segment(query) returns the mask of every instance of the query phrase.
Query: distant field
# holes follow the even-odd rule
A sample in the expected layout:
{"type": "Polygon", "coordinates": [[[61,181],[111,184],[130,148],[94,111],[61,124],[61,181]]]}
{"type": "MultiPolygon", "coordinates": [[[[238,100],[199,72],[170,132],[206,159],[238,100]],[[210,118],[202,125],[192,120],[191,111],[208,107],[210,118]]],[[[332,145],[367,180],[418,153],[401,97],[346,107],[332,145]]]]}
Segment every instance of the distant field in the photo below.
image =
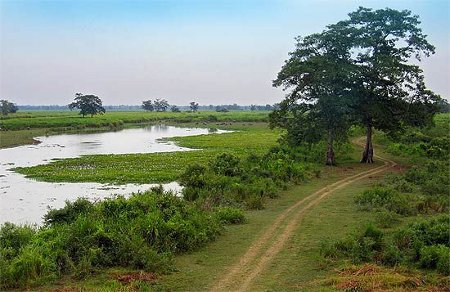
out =
{"type": "Polygon", "coordinates": [[[39,128],[68,128],[77,129],[105,127],[111,126],[114,127],[124,124],[156,122],[164,120],[179,123],[202,122],[206,121],[213,122],[228,122],[232,121],[249,122],[267,122],[269,111],[238,111],[226,112],[204,111],[192,113],[188,112],[172,113],[174,112],[146,112],[142,111],[126,112],[108,112],[102,115],[97,115],[93,117],[81,117],[78,112],[62,111],[31,111],[29,112],[20,112],[0,118],[0,128],[4,130],[17,130],[39,128]]]}
{"type": "Polygon", "coordinates": [[[188,123],[192,124],[203,123],[211,123],[211,127],[216,127],[225,122],[266,122],[268,119],[269,111],[237,111],[229,112],[203,111],[194,113],[184,112],[179,113],[165,112],[121,111],[106,112],[106,114],[82,118],[77,112],[65,111],[31,111],[29,112],[20,112],[6,116],[0,116],[0,148],[5,148],[34,143],[33,137],[70,131],[104,131],[141,124],[150,123],[158,123],[162,122],[175,124],[182,123],[188,123]]]}

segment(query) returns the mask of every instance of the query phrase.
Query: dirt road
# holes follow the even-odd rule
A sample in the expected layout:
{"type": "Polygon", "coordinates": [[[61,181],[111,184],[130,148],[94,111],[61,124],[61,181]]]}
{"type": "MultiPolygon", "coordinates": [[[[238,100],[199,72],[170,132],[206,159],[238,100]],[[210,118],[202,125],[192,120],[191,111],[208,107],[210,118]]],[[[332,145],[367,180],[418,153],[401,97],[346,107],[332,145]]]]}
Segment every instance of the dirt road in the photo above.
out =
{"type": "Polygon", "coordinates": [[[286,244],[293,233],[295,229],[305,216],[313,207],[321,202],[325,198],[337,190],[341,189],[354,182],[386,171],[396,165],[396,163],[385,158],[374,155],[378,160],[383,161],[383,165],[371,169],[346,178],[338,181],[319,190],[300,200],[290,207],[277,217],[269,228],[258,238],[257,238],[235,264],[230,267],[211,287],[210,291],[250,291],[252,283],[268,266],[286,244]]]}

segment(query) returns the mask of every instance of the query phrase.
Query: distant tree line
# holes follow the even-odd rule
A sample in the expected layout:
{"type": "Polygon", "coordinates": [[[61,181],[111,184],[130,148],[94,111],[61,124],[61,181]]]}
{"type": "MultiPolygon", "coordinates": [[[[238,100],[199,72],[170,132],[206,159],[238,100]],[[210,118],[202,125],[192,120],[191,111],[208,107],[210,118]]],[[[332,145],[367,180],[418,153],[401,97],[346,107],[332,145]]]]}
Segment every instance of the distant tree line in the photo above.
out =
{"type": "MultiPolygon", "coordinates": [[[[199,105],[196,111],[250,111],[271,111],[277,107],[277,105],[240,105],[236,104],[224,105],[199,105]]],[[[19,110],[52,110],[63,111],[70,110],[67,105],[17,105],[19,110]]],[[[132,111],[145,110],[142,103],[141,105],[103,105],[103,108],[107,111],[132,111]]],[[[183,111],[188,111],[192,110],[189,103],[189,105],[171,105],[165,110],[174,112],[183,111]]]]}
{"type": "Polygon", "coordinates": [[[212,111],[223,112],[244,110],[259,111],[271,111],[277,108],[279,105],[272,105],[268,104],[264,105],[253,105],[247,106],[235,104],[227,105],[211,105],[203,106],[198,103],[194,101],[190,102],[187,106],[183,106],[171,105],[164,99],[158,99],[153,100],[144,100],[142,103],[141,108],[147,111],[165,112],[169,110],[173,112],[178,112],[185,111],[196,112],[200,110],[208,111],[212,111]]]}

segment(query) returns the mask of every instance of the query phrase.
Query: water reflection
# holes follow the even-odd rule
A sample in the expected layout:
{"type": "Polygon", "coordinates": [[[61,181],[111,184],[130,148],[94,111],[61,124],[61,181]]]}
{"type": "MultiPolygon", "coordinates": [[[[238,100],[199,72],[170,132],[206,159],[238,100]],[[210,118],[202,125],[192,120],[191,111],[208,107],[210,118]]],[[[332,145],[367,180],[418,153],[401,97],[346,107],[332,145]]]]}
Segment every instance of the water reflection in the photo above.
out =
{"type": "MultiPolygon", "coordinates": [[[[208,129],[196,128],[183,128],[161,125],[142,128],[121,130],[114,132],[110,132],[83,134],[65,134],[61,135],[36,137],[42,143],[35,145],[29,145],[12,148],[0,149],[0,224],[9,221],[15,223],[41,223],[43,216],[49,207],[58,208],[63,206],[66,200],[72,201],[79,197],[88,197],[91,201],[109,197],[113,194],[128,194],[132,192],[144,191],[153,186],[152,184],[140,185],[130,184],[117,186],[95,183],[51,183],[32,180],[10,170],[14,167],[32,166],[49,163],[52,159],[61,158],[71,158],[91,154],[110,154],[147,153],[181,151],[187,151],[192,149],[180,147],[169,141],[159,142],[160,139],[178,136],[190,136],[210,133],[208,129]]],[[[177,191],[181,188],[177,183],[165,184],[165,189],[177,191]]],[[[218,131],[215,133],[222,133],[225,131],[218,131]]]]}

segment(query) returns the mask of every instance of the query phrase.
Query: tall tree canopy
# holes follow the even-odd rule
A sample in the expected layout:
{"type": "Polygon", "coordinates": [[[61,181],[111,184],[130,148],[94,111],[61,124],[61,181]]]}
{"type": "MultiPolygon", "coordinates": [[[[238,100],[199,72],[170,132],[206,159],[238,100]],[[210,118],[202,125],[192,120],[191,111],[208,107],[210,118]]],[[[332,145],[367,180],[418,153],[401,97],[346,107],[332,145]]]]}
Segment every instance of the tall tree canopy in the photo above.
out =
{"type": "Polygon", "coordinates": [[[412,16],[410,10],[399,11],[387,8],[375,10],[360,7],[358,10],[349,14],[349,19],[329,26],[322,32],[297,39],[296,49],[285,63],[273,84],[291,90],[280,105],[280,109],[273,112],[271,118],[271,125],[287,128],[288,141],[302,141],[313,142],[326,137],[328,142],[327,164],[334,164],[333,142],[336,138],[344,137],[350,123],[362,124],[366,129],[366,143],[361,162],[373,163],[372,133],[374,128],[393,133],[402,129],[407,125],[423,125],[429,123],[438,108],[437,103],[441,98],[425,87],[423,72],[417,64],[412,63],[413,59],[420,61],[422,57],[427,57],[434,53],[434,48],[426,39],[419,26],[418,16],[412,16]]]}
{"type": "Polygon", "coordinates": [[[279,107],[270,115],[271,125],[286,128],[288,141],[292,144],[304,142],[313,143],[326,137],[327,145],[326,164],[335,165],[335,158],[333,146],[334,141],[344,136],[349,126],[348,115],[348,104],[350,99],[352,83],[351,74],[352,65],[349,61],[349,43],[326,31],[319,34],[315,34],[302,38],[297,38],[296,50],[290,54],[290,58],[282,68],[273,84],[275,87],[282,86],[284,90],[291,89],[284,101],[280,103],[279,107]]]}
{"type": "Polygon", "coordinates": [[[92,95],[85,95],[81,93],[76,93],[75,96],[74,102],[73,102],[67,106],[71,109],[77,108],[80,109],[80,114],[84,117],[87,115],[91,115],[91,117],[97,114],[100,114],[105,113],[105,109],[102,105],[102,101],[101,100],[98,96],[92,95]]]}
{"type": "Polygon", "coordinates": [[[14,113],[18,111],[18,107],[13,103],[7,100],[0,100],[1,113],[6,116],[7,115],[10,113],[14,113]]]}
{"type": "Polygon", "coordinates": [[[199,105],[199,104],[193,101],[191,102],[190,102],[189,106],[191,111],[194,112],[198,111],[199,105]]]}
{"type": "Polygon", "coordinates": [[[169,107],[169,103],[164,99],[156,99],[153,104],[154,108],[157,112],[165,112],[169,107]]]}
{"type": "Polygon", "coordinates": [[[427,57],[434,53],[435,48],[429,43],[419,27],[420,23],[418,16],[413,15],[407,10],[399,11],[387,8],[376,10],[360,7],[357,11],[350,13],[348,20],[339,22],[335,25],[329,26],[329,30],[333,33],[339,34],[345,30],[346,34],[339,36],[352,43],[351,52],[351,60],[355,67],[355,98],[353,102],[353,113],[358,122],[366,128],[367,138],[361,162],[372,163],[373,159],[372,132],[374,128],[390,133],[397,131],[407,124],[421,125],[429,122],[435,110],[434,105],[439,97],[425,88],[423,72],[419,66],[412,63],[412,59],[420,61],[422,57],[427,57]]]}
{"type": "Polygon", "coordinates": [[[151,100],[145,100],[147,101],[143,101],[142,104],[142,108],[147,111],[154,111],[154,107],[151,100]]]}

